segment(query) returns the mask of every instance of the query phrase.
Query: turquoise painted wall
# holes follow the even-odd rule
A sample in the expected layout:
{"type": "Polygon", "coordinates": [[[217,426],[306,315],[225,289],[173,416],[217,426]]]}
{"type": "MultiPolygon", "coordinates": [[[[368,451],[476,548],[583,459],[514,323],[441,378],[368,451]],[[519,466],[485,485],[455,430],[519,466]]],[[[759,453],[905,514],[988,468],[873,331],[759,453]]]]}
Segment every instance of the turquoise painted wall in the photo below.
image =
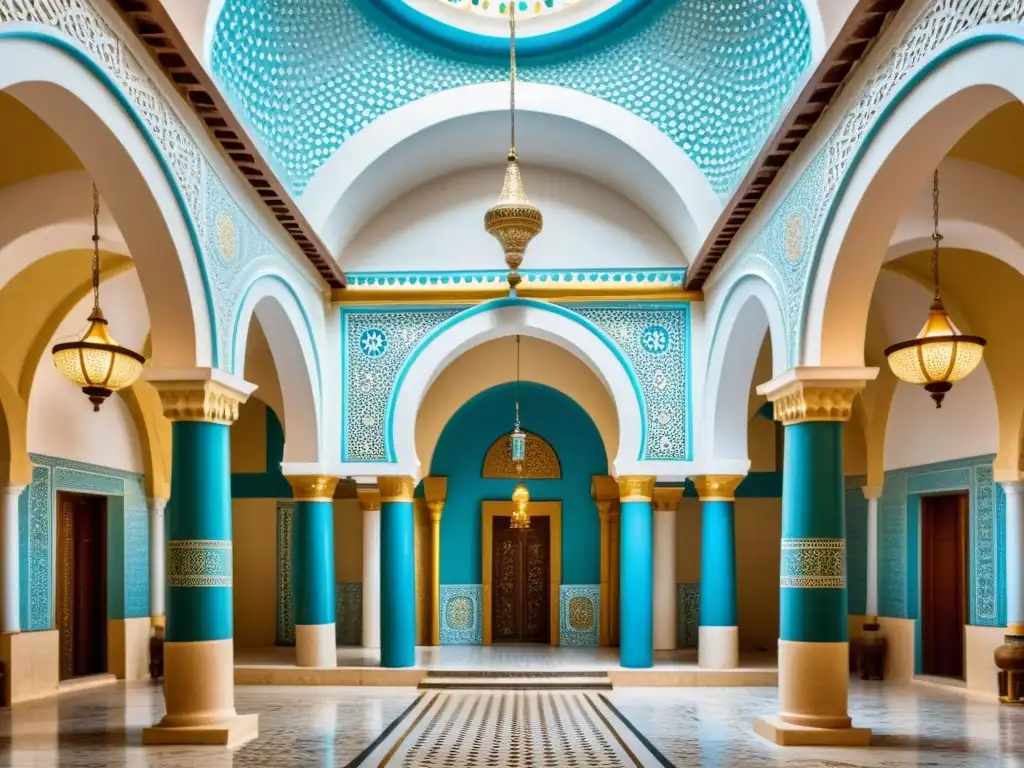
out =
{"type": "MultiPolygon", "coordinates": [[[[463,405],[447,423],[437,443],[429,474],[448,477],[448,494],[441,523],[441,584],[481,584],[481,501],[486,500],[508,500],[517,481],[481,478],[484,455],[494,440],[511,430],[514,417],[515,383],[507,383],[483,391],[463,405]]],[[[543,437],[554,448],[562,465],[561,480],[532,480],[527,483],[532,500],[562,501],[562,584],[596,584],[600,582],[600,528],[596,507],[590,492],[591,476],[608,474],[605,448],[597,428],[583,409],[572,399],[550,387],[525,381],[519,385],[523,429],[543,437]]]]}
{"type": "Polygon", "coordinates": [[[847,577],[848,614],[863,615],[867,609],[867,518],[868,504],[861,488],[866,484],[866,476],[846,476],[844,498],[846,517],[847,577]]]}

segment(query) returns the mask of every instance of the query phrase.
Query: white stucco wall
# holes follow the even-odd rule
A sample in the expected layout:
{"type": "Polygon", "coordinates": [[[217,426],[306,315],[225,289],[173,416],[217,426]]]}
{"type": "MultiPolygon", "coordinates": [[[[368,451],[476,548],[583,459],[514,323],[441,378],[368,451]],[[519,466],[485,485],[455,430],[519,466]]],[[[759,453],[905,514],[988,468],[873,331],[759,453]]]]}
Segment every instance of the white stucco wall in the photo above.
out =
{"type": "MultiPolygon", "coordinates": [[[[60,375],[53,364],[49,349],[53,344],[80,336],[87,326],[86,319],[92,307],[92,294],[76,304],[61,323],[40,360],[33,381],[28,407],[28,450],[37,453],[140,473],[144,471],[140,440],[129,410],[118,395],[111,395],[97,414],[85,395],[60,375]]],[[[113,278],[101,286],[101,303],[113,336],[119,343],[140,352],[148,335],[149,323],[144,298],[136,273],[129,271],[113,278]]]]}
{"type": "MultiPolygon", "coordinates": [[[[340,257],[346,270],[392,270],[396,271],[504,269],[500,246],[483,228],[483,213],[497,201],[503,178],[504,164],[446,175],[420,186],[390,204],[367,224],[340,257]]],[[[524,268],[678,267],[683,260],[677,247],[649,216],[624,197],[592,180],[561,171],[526,165],[522,173],[529,198],[544,214],[544,229],[527,250],[524,268]]]]}

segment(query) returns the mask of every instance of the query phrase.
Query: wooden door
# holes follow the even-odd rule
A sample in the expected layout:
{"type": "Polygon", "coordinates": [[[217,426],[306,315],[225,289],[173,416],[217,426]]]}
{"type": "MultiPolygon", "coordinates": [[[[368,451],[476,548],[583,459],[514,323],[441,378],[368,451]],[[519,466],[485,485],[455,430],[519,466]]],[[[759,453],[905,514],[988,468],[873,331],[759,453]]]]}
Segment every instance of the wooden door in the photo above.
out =
{"type": "Polygon", "coordinates": [[[967,544],[966,528],[969,498],[965,494],[922,497],[921,510],[921,609],[922,673],[964,680],[964,626],[966,622],[966,580],[967,544]]]}
{"type": "Polygon", "coordinates": [[[493,529],[492,620],[492,638],[494,642],[533,642],[546,643],[550,641],[550,526],[548,517],[533,517],[529,529],[517,530],[509,528],[510,517],[496,516],[492,520],[493,529]]]}
{"type": "Polygon", "coordinates": [[[60,492],[57,499],[58,511],[57,623],[60,643],[60,679],[105,672],[107,668],[106,547],[106,497],[60,492]]]}

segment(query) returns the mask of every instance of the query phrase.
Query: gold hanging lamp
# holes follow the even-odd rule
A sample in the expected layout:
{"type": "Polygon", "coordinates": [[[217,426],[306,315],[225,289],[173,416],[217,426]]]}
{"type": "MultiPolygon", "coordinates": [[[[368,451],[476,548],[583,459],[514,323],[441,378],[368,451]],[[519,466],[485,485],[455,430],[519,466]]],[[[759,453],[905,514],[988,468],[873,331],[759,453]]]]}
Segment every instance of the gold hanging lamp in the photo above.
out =
{"type": "Polygon", "coordinates": [[[933,227],[932,271],[934,294],[928,317],[917,338],[889,346],[885,351],[890,368],[899,379],[912,384],[923,385],[936,403],[936,408],[941,408],[943,399],[954,383],[968,376],[981,362],[986,341],[983,337],[963,335],[955,326],[945,310],[940,294],[939,273],[939,249],[942,236],[939,232],[939,174],[936,168],[933,177],[933,227]]]}
{"type": "Polygon", "coordinates": [[[108,331],[108,324],[100,307],[99,294],[99,197],[97,187],[93,184],[93,237],[92,284],[94,300],[94,306],[88,319],[90,326],[83,336],[75,341],[56,344],[52,349],[54,365],[63,376],[82,389],[92,403],[94,412],[99,410],[102,403],[114,392],[129,386],[137,380],[145,360],[142,355],[119,345],[108,331]]]}
{"type": "Polygon", "coordinates": [[[510,6],[509,24],[510,28],[510,91],[511,147],[507,156],[507,164],[503,186],[498,202],[485,213],[484,222],[486,231],[498,240],[505,254],[505,262],[509,269],[507,278],[512,294],[521,281],[518,270],[523,261],[525,250],[534,237],[543,229],[543,218],[540,210],[528,200],[522,180],[515,143],[515,88],[517,75],[515,45],[515,1],[510,6]]]}
{"type": "MultiPolygon", "coordinates": [[[[517,473],[522,474],[523,468],[522,463],[525,459],[526,433],[521,430],[519,407],[520,355],[520,336],[516,335],[516,379],[515,402],[515,418],[514,429],[510,436],[510,449],[512,459],[516,466],[517,473]]],[[[529,491],[521,480],[516,486],[512,494],[513,509],[510,521],[510,529],[525,529],[530,527],[530,519],[528,510],[529,500],[529,491]]]]}

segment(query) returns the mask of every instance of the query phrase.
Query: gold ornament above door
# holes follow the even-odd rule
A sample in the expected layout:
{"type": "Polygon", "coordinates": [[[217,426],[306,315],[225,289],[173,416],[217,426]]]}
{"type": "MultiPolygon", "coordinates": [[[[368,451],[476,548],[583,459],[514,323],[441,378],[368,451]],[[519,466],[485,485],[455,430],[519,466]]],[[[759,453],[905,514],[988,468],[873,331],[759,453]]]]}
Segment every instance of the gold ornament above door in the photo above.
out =
{"type": "Polygon", "coordinates": [[[532,433],[526,433],[526,448],[524,462],[513,462],[511,451],[511,431],[496,439],[486,453],[482,470],[482,477],[486,479],[561,479],[561,467],[556,453],[551,445],[541,437],[532,433]],[[516,467],[521,464],[522,472],[516,467]]]}

